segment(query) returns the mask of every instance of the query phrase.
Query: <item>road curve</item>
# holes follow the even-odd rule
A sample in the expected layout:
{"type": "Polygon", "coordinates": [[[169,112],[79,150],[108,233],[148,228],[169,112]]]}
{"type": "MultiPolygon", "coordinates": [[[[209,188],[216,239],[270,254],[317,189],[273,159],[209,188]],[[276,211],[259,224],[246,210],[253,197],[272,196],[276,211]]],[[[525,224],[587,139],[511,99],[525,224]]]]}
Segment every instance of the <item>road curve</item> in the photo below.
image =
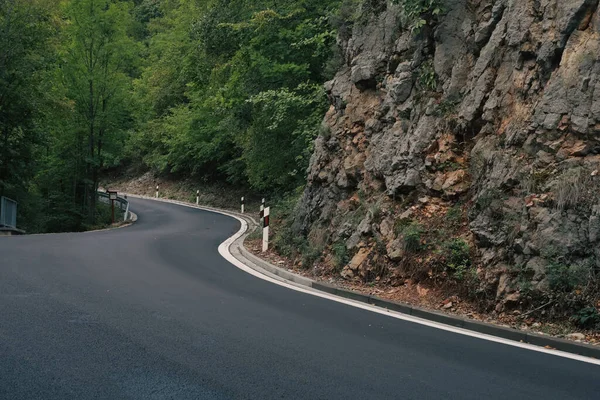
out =
{"type": "Polygon", "coordinates": [[[468,337],[396,319],[283,288],[247,274],[225,261],[218,253],[218,245],[239,229],[239,221],[222,215],[145,200],[132,200],[132,209],[140,216],[137,224],[124,229],[89,233],[0,238],[0,399],[420,399],[597,399],[600,392],[600,366],[468,337]]]}

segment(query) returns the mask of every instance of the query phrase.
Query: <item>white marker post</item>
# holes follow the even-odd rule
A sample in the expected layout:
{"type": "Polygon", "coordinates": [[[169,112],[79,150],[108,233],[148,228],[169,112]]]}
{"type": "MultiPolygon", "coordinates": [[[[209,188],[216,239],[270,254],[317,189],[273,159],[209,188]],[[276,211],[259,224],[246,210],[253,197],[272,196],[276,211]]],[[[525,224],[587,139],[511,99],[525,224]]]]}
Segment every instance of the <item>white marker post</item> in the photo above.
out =
{"type": "Polygon", "coordinates": [[[156,197],[158,200],[159,196],[159,185],[157,185],[156,188],[156,197]]]}
{"type": "Polygon", "coordinates": [[[197,189],[196,204],[197,205],[199,205],[199,195],[200,191],[198,190],[197,189]]]}
{"type": "Polygon", "coordinates": [[[263,197],[262,202],[260,208],[259,218],[260,220],[260,225],[262,228],[263,224],[264,214],[265,204],[265,200],[263,197]]]}
{"type": "Polygon", "coordinates": [[[264,210],[263,229],[263,242],[262,251],[265,252],[268,250],[269,238],[269,223],[270,207],[266,207],[264,210]]]}
{"type": "Polygon", "coordinates": [[[243,215],[244,211],[245,203],[245,199],[243,196],[241,199],[241,212],[243,215]]]}

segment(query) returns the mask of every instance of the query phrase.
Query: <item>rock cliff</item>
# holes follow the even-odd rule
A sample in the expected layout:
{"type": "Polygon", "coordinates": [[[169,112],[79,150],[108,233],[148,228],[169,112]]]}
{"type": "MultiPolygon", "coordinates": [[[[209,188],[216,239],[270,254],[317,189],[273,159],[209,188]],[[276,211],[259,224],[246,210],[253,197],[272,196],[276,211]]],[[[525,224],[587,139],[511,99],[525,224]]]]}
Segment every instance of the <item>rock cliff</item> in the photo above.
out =
{"type": "Polygon", "coordinates": [[[530,307],[548,303],[555,314],[596,305],[600,257],[600,19],[597,0],[445,0],[440,15],[427,14],[426,25],[414,30],[400,5],[382,3],[354,24],[350,34],[339,38],[345,64],[326,86],[331,103],[310,164],[308,183],[297,210],[294,230],[303,233],[314,247],[325,244],[326,262],[346,279],[378,280],[400,285],[405,278],[427,280],[440,284],[450,281],[500,312],[515,307],[530,307]]]}

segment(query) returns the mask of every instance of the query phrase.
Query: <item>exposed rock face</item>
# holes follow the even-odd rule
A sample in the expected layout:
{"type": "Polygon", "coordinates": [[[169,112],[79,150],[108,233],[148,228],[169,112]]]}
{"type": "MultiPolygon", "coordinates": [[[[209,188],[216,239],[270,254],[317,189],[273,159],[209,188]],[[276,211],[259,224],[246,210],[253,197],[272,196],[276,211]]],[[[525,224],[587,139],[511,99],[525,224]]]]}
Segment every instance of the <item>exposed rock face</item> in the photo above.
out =
{"type": "Polygon", "coordinates": [[[319,137],[310,167],[307,188],[299,205],[295,229],[307,235],[314,229],[327,229],[330,242],[349,239],[338,233],[350,212],[347,201],[357,194],[380,203],[382,224],[364,220],[349,233],[356,245],[367,236],[382,241],[393,262],[403,258],[404,251],[394,230],[394,220],[425,196],[451,204],[459,199],[469,204],[469,226],[481,268],[479,273],[484,285],[491,285],[506,302],[515,302],[516,281],[526,276],[536,290],[549,290],[548,265],[559,263],[594,270],[600,269],[600,59],[600,17],[597,0],[446,0],[444,15],[417,34],[402,28],[402,10],[388,4],[386,11],[372,16],[367,24],[356,24],[352,37],[342,45],[347,63],[326,87],[332,105],[324,120],[333,133],[327,138],[319,137]]]}

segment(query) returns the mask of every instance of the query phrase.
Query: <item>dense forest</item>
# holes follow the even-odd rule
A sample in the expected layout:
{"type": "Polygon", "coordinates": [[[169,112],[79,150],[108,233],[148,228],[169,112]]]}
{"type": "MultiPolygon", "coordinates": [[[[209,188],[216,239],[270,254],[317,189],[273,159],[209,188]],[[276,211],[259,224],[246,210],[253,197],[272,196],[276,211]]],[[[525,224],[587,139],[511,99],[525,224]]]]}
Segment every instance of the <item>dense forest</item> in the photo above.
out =
{"type": "Polygon", "coordinates": [[[337,1],[293,0],[288,2],[235,0],[77,0],[50,2],[43,0],[0,0],[0,194],[19,201],[19,225],[30,232],[82,230],[97,223],[96,193],[103,170],[132,165],[163,174],[226,182],[260,191],[265,189],[285,193],[303,185],[310,156],[327,104],[323,83],[333,76],[341,58],[336,47],[337,29],[351,23],[354,1],[337,1]]]}

